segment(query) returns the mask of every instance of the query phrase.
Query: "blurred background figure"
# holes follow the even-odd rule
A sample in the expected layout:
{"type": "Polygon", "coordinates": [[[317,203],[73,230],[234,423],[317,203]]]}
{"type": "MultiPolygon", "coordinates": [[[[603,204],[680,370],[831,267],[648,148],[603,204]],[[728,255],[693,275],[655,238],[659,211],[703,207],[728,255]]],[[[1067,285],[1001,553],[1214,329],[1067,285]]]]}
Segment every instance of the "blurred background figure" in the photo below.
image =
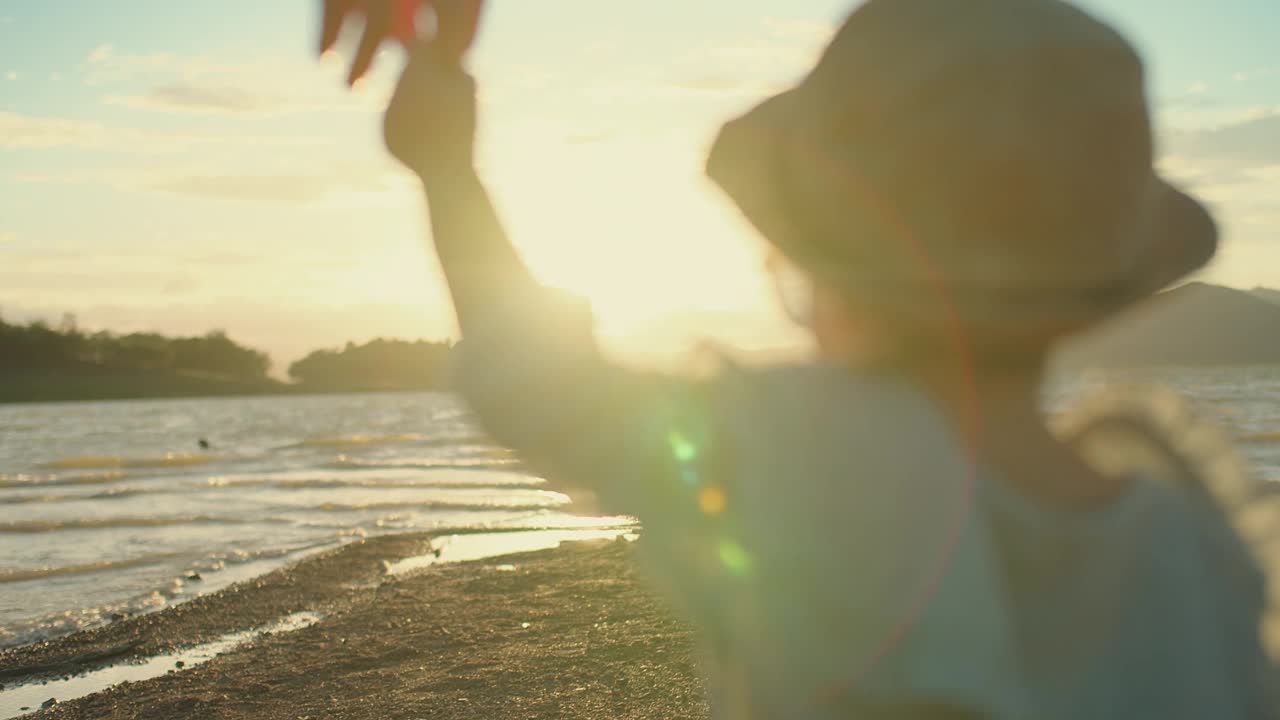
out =
{"type": "Polygon", "coordinates": [[[595,351],[586,307],[537,283],[512,249],[474,167],[475,84],[446,46],[416,45],[384,118],[387,147],[422,181],[434,238],[462,331],[460,387],[489,430],[566,488],[588,487],[618,511],[640,516],[654,572],[706,632],[716,706],[727,717],[1270,717],[1269,668],[1257,634],[1264,602],[1261,576],[1201,477],[1142,420],[1109,453],[1153,450],[1165,461],[1119,470],[1050,430],[1039,406],[1048,352],[1059,340],[1099,324],[1205,265],[1217,249],[1217,228],[1204,207],[1156,175],[1142,61],[1118,32],[1069,4],[1052,0],[871,0],[854,11],[805,80],[724,126],[711,152],[707,172],[773,246],[780,294],[795,319],[810,328],[817,353],[812,363],[762,369],[727,367],[705,382],[638,374],[612,367],[595,351]]]}

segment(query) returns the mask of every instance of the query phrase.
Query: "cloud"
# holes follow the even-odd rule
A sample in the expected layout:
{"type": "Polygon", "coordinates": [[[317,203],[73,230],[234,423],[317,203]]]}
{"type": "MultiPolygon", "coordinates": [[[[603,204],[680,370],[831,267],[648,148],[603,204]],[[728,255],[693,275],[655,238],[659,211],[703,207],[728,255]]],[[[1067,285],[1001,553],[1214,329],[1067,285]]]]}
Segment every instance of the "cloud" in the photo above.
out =
{"type": "Polygon", "coordinates": [[[1164,98],[1159,101],[1159,105],[1164,108],[1173,109],[1206,108],[1219,103],[1209,95],[1211,88],[1210,84],[1204,81],[1196,81],[1185,88],[1181,93],[1164,98]]]}
{"type": "Polygon", "coordinates": [[[189,292],[198,285],[198,275],[154,254],[103,253],[67,247],[62,249],[6,252],[4,265],[0,269],[0,284],[6,292],[16,297],[30,299],[52,294],[78,300],[129,296],[138,292],[172,295],[180,291],[189,292]]]}
{"type": "Polygon", "coordinates": [[[320,201],[331,193],[342,191],[374,191],[388,188],[377,179],[357,176],[345,177],[334,175],[202,175],[180,176],[159,179],[145,185],[146,189],[159,192],[215,199],[290,204],[305,204],[320,201]]]}
{"type": "Polygon", "coordinates": [[[110,59],[113,53],[113,46],[110,44],[102,44],[98,46],[87,56],[86,61],[90,64],[100,64],[110,59]]]}
{"type": "Polygon", "coordinates": [[[399,207],[410,202],[416,192],[413,184],[400,173],[393,172],[389,163],[372,159],[357,161],[332,161],[316,168],[305,156],[278,162],[275,168],[258,167],[255,171],[246,171],[234,165],[226,169],[210,167],[172,168],[160,165],[121,179],[126,187],[136,190],[205,199],[279,205],[303,205],[324,208],[399,207]]]}
{"type": "Polygon", "coordinates": [[[281,107],[279,103],[262,96],[236,88],[201,87],[184,83],[174,83],[153,87],[145,95],[108,96],[105,100],[108,104],[138,109],[169,112],[200,113],[239,113],[268,112],[281,107]]]}
{"type": "Polygon", "coordinates": [[[1280,236],[1280,110],[1257,109],[1229,122],[1214,126],[1166,133],[1163,139],[1165,152],[1161,159],[1160,168],[1163,173],[1190,188],[1211,207],[1232,247],[1241,245],[1272,246],[1280,236]]]}
{"type": "Polygon", "coordinates": [[[837,29],[835,25],[806,19],[780,18],[764,19],[755,31],[745,35],[713,41],[679,59],[666,84],[672,89],[713,94],[763,94],[774,91],[794,82],[812,66],[837,29]]]}
{"type": "Polygon", "coordinates": [[[0,148],[48,148],[68,146],[87,147],[109,145],[112,134],[107,128],[98,123],[63,118],[28,116],[12,112],[0,111],[0,148]]]}
{"type": "Polygon", "coordinates": [[[399,208],[411,203],[416,194],[416,186],[402,173],[394,172],[389,162],[367,161],[328,162],[322,167],[315,167],[305,158],[305,147],[295,155],[278,157],[274,168],[260,165],[255,170],[245,170],[246,165],[238,161],[221,163],[207,161],[182,165],[166,160],[138,166],[42,172],[14,172],[0,175],[8,181],[27,183],[101,185],[123,192],[154,193],[198,199],[248,202],[271,205],[307,206],[322,209],[399,208]]]}
{"type": "Polygon", "coordinates": [[[51,278],[56,277],[57,283],[75,287],[80,295],[98,297],[115,293],[124,295],[141,291],[149,291],[173,295],[177,288],[195,289],[196,276],[189,274],[175,276],[154,271],[119,269],[108,273],[87,269],[76,269],[75,265],[58,269],[55,274],[14,273],[0,272],[0,276],[4,279],[5,290],[14,293],[24,293],[28,295],[47,291],[51,278]]]}
{"type": "Polygon", "coordinates": [[[1169,154],[1206,168],[1216,170],[1257,168],[1280,163],[1280,111],[1263,110],[1244,120],[1212,128],[1176,131],[1167,134],[1166,143],[1169,154]]]}
{"type": "Polygon", "coordinates": [[[152,81],[163,78],[182,76],[201,78],[234,70],[241,65],[199,56],[183,57],[168,52],[134,53],[118,51],[110,42],[95,47],[77,68],[87,84],[93,86],[130,81],[152,81]]]}
{"type": "Polygon", "coordinates": [[[349,92],[314,63],[297,58],[256,57],[252,60],[234,60],[205,56],[181,56],[170,53],[123,53],[109,44],[96,47],[80,65],[78,70],[84,82],[90,86],[129,88],[125,91],[106,94],[103,99],[107,104],[139,110],[172,113],[279,113],[313,111],[373,111],[382,108],[392,89],[392,79],[386,70],[370,75],[361,92],[349,92]]]}
{"type": "Polygon", "coordinates": [[[1239,83],[1270,77],[1280,76],[1280,68],[1264,67],[1259,67],[1235,72],[1232,76],[1233,81],[1239,83]]]}
{"type": "Polygon", "coordinates": [[[251,136],[233,132],[219,133],[215,132],[183,133],[167,131],[146,131],[134,128],[111,126],[96,122],[62,117],[29,115],[0,110],[0,149],[49,149],[64,148],[99,149],[131,154],[175,153],[203,146],[233,146],[241,148],[265,146],[276,148],[314,146],[322,141],[298,137],[251,136]]]}

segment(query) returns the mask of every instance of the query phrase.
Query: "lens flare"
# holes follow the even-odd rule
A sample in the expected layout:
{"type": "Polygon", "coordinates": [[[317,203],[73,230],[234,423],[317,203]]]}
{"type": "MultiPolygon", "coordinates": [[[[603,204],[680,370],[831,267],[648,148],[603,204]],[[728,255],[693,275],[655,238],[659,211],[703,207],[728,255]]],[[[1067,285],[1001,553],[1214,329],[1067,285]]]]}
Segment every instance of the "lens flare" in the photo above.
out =
{"type": "Polygon", "coordinates": [[[698,499],[698,506],[701,512],[710,516],[716,516],[721,514],[725,511],[727,504],[727,498],[723,490],[718,486],[713,485],[704,488],[699,492],[698,499]]]}
{"type": "Polygon", "coordinates": [[[721,563],[729,572],[740,577],[748,575],[752,572],[753,564],[751,557],[741,545],[732,540],[725,539],[720,541],[718,548],[721,563]]]}
{"type": "Polygon", "coordinates": [[[676,460],[681,463],[690,463],[696,461],[698,457],[698,450],[697,445],[687,438],[684,434],[677,430],[673,430],[668,433],[667,439],[673,455],[676,460]]]}

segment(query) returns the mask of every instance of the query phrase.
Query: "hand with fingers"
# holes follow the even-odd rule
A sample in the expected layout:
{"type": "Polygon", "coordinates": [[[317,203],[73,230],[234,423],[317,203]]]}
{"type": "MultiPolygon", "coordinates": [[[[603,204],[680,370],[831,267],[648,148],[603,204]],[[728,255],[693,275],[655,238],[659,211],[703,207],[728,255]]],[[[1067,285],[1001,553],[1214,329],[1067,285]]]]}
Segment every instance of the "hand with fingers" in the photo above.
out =
{"type": "Polygon", "coordinates": [[[476,129],[476,101],[475,82],[452,57],[433,42],[416,44],[410,48],[410,58],[400,78],[384,115],[384,139],[388,149],[394,157],[420,177],[429,193],[455,178],[466,176],[474,170],[473,152],[476,129]]]}
{"type": "Polygon", "coordinates": [[[320,48],[322,53],[332,48],[345,21],[353,15],[364,16],[364,29],[347,77],[347,85],[352,85],[369,71],[377,51],[385,40],[394,39],[409,47],[420,41],[417,21],[421,12],[429,11],[435,15],[435,36],[431,39],[441,60],[459,63],[472,43],[478,28],[482,0],[323,0],[323,14],[320,48]]]}

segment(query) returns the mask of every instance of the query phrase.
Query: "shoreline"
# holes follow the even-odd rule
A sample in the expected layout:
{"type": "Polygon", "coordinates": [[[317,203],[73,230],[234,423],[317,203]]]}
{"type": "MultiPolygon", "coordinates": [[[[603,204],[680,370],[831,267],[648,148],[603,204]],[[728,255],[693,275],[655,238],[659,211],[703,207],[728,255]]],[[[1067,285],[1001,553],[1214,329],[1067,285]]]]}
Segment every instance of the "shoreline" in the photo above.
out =
{"type": "Polygon", "coordinates": [[[114,667],[121,668],[240,637],[226,653],[84,697],[59,699],[56,705],[23,718],[154,717],[296,718],[469,717],[707,717],[690,630],[649,594],[634,564],[632,544],[618,539],[565,542],[561,547],[493,556],[485,551],[484,532],[449,536],[474,539],[442,545],[438,532],[374,537],[312,556],[281,569],[160,611],[0,653],[0,717],[14,716],[4,700],[20,688],[60,687],[56,679],[114,667]],[[252,635],[284,619],[306,616],[307,621],[287,630],[252,635]]]}
{"type": "Polygon", "coordinates": [[[291,383],[269,378],[260,382],[237,381],[202,377],[187,377],[146,373],[122,374],[107,382],[100,377],[71,374],[42,373],[0,374],[0,407],[8,405],[34,405],[153,400],[183,400],[267,397],[296,397],[342,395],[414,393],[448,393],[452,390],[447,386],[364,387],[331,387],[291,383]]]}

